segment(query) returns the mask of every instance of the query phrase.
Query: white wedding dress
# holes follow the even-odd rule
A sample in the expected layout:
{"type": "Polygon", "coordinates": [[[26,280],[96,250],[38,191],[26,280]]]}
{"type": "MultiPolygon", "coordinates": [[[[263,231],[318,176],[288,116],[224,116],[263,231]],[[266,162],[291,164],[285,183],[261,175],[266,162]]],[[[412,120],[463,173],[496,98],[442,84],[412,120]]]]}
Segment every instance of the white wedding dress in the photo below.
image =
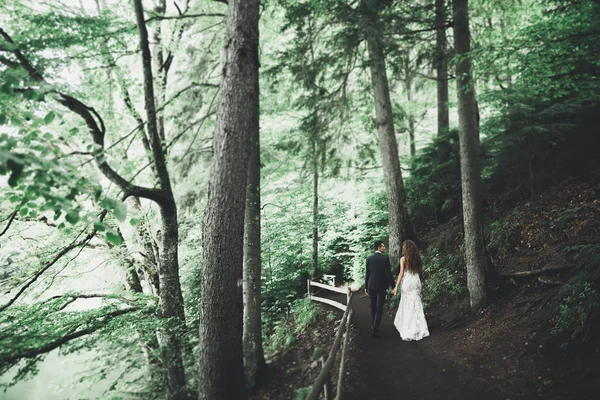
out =
{"type": "Polygon", "coordinates": [[[425,337],[429,336],[429,332],[423,309],[421,298],[421,291],[422,285],[418,274],[405,271],[401,284],[401,299],[394,321],[394,325],[400,334],[401,338],[406,341],[419,340],[425,337]]]}

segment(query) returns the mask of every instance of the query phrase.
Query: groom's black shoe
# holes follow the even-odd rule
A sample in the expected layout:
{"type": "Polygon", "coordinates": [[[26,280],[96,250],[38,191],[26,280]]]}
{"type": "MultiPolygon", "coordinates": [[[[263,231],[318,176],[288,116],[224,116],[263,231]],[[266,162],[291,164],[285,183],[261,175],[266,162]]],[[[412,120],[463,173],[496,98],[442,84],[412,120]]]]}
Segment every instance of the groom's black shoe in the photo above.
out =
{"type": "Polygon", "coordinates": [[[379,338],[381,337],[381,333],[380,333],[379,329],[375,329],[373,330],[372,331],[372,337],[375,338],[379,338]]]}

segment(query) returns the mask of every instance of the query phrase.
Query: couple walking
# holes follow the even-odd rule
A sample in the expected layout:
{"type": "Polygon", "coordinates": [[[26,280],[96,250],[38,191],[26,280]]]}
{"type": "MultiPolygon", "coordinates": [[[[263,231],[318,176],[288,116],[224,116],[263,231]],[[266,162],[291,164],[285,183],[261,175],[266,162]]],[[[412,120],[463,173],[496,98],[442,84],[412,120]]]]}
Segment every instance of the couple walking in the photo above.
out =
{"type": "MultiPolygon", "coordinates": [[[[393,293],[395,296],[400,285],[401,300],[394,320],[394,324],[402,339],[407,341],[414,340],[419,340],[429,335],[421,300],[422,276],[422,262],[415,243],[410,240],[405,240],[402,247],[402,257],[400,261],[400,270],[393,293]]],[[[379,328],[383,312],[383,307],[387,290],[394,285],[389,258],[383,254],[386,245],[381,241],[376,241],[373,246],[376,252],[366,259],[365,293],[369,295],[371,303],[371,324],[373,337],[381,337],[379,328]]]]}

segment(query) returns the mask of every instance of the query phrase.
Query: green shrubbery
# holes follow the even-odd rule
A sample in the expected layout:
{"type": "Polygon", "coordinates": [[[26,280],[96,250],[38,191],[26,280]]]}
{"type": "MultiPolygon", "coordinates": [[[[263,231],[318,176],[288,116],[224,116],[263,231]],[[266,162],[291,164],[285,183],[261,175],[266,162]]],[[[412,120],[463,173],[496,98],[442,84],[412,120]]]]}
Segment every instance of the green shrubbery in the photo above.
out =
{"type": "Polygon", "coordinates": [[[316,304],[307,298],[302,298],[294,301],[290,308],[290,313],[287,318],[275,320],[269,329],[273,332],[268,336],[264,331],[265,353],[271,353],[276,351],[281,348],[289,349],[294,346],[297,334],[303,332],[316,318],[318,314],[318,309],[316,304]]]}
{"type": "Polygon", "coordinates": [[[578,270],[576,274],[561,291],[562,301],[559,307],[558,315],[551,333],[562,339],[562,346],[566,346],[571,342],[578,339],[585,340],[589,330],[596,324],[592,323],[599,320],[600,304],[599,286],[600,282],[600,244],[586,244],[566,247],[564,250],[568,252],[576,252],[574,259],[578,265],[578,270]]]}

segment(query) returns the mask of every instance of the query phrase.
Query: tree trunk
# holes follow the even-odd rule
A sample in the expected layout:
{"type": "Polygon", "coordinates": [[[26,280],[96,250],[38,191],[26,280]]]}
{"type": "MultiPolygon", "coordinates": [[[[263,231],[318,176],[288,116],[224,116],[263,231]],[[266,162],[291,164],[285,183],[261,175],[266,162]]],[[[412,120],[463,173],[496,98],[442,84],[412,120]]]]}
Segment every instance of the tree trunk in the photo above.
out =
{"type": "Polygon", "coordinates": [[[472,310],[477,311],[483,306],[486,300],[485,282],[486,278],[486,261],[483,235],[482,230],[482,202],[480,168],[479,151],[479,132],[474,82],[471,75],[470,53],[470,38],[468,8],[468,0],[454,0],[454,42],[456,51],[460,59],[456,66],[459,122],[459,137],[464,227],[465,247],[465,256],[467,268],[467,282],[472,310]]]}
{"type": "Polygon", "coordinates": [[[318,202],[319,198],[318,193],[318,186],[319,178],[318,165],[317,140],[314,133],[312,139],[312,159],[313,181],[313,209],[312,213],[313,221],[313,235],[312,258],[312,277],[315,278],[318,276],[318,244],[319,240],[318,233],[318,202]]]}
{"type": "MultiPolygon", "coordinates": [[[[160,361],[156,355],[159,354],[159,347],[157,339],[155,336],[148,340],[146,340],[141,332],[138,329],[136,332],[140,340],[143,354],[148,368],[149,380],[155,382],[159,381],[162,371],[160,361]]],[[[128,292],[142,294],[143,290],[140,281],[135,260],[129,257],[125,259],[126,265],[126,284],[128,292]]],[[[123,241],[124,251],[128,251],[123,241]]]]}
{"type": "Polygon", "coordinates": [[[134,211],[134,215],[139,218],[139,222],[135,227],[136,234],[144,250],[144,253],[142,253],[143,261],[141,265],[142,270],[149,285],[151,293],[156,296],[160,296],[159,259],[159,252],[150,232],[149,225],[147,219],[143,214],[139,198],[134,197],[131,203],[134,211]]]}
{"type": "Polygon", "coordinates": [[[244,363],[246,382],[249,389],[255,388],[262,372],[266,366],[264,358],[262,339],[261,314],[261,221],[260,178],[261,174],[260,155],[260,140],[258,118],[256,118],[256,126],[252,127],[250,143],[250,158],[248,166],[248,178],[246,194],[245,227],[244,258],[243,267],[243,289],[244,311],[243,319],[244,323],[243,332],[244,363]]]}
{"type": "Polygon", "coordinates": [[[165,158],[158,130],[151,62],[151,57],[148,41],[148,32],[145,24],[142,0],[134,0],[135,12],[140,35],[140,44],[142,56],[144,79],[144,97],[147,114],[147,122],[149,137],[161,191],[161,195],[158,204],[160,208],[162,236],[159,272],[160,289],[159,314],[162,319],[169,320],[169,326],[159,333],[159,338],[161,349],[161,357],[166,376],[167,388],[166,398],[171,399],[185,398],[186,388],[186,380],[183,364],[180,338],[185,330],[185,317],[178,268],[178,227],[177,212],[165,158]]]}
{"type": "Polygon", "coordinates": [[[379,139],[379,145],[388,199],[388,206],[389,220],[388,224],[389,236],[389,247],[390,261],[394,267],[399,262],[402,242],[407,237],[408,227],[408,216],[405,203],[405,194],[398,155],[398,151],[393,122],[388,80],[386,70],[384,54],[381,41],[381,34],[378,28],[380,24],[377,10],[370,10],[365,17],[365,31],[369,56],[371,77],[374,93],[376,120],[379,139]]]}
{"type": "MultiPolygon", "coordinates": [[[[408,130],[410,145],[410,154],[411,158],[415,156],[416,152],[415,137],[415,117],[413,112],[408,112],[408,130]]],[[[412,72],[410,66],[410,59],[411,58],[407,57],[406,64],[406,76],[405,83],[406,81],[407,98],[409,106],[412,102],[412,72]]]]}
{"type": "Polygon", "coordinates": [[[201,296],[199,306],[199,399],[213,400],[242,399],[246,397],[243,361],[243,311],[242,280],[244,221],[249,145],[252,130],[256,129],[259,112],[258,53],[258,38],[259,0],[228,0],[227,33],[224,50],[224,64],[213,144],[213,156],[211,169],[209,198],[204,217],[203,248],[204,257],[200,279],[201,296]]]}
{"type": "Polygon", "coordinates": [[[445,13],[445,0],[435,0],[435,15],[436,37],[436,60],[437,82],[437,101],[438,123],[438,135],[441,135],[449,131],[449,115],[448,104],[449,100],[448,83],[448,72],[446,28],[444,26],[446,22],[445,13]]]}
{"type": "MultiPolygon", "coordinates": [[[[151,31],[151,42],[153,45],[152,59],[153,69],[153,73],[155,81],[155,104],[157,108],[165,102],[167,77],[167,73],[164,56],[164,49],[162,37],[161,21],[157,21],[151,31]]],[[[159,135],[164,147],[166,138],[165,136],[164,113],[162,112],[157,115],[157,126],[159,135]]],[[[156,0],[153,14],[157,17],[163,17],[166,12],[166,0],[156,0]]]]}

